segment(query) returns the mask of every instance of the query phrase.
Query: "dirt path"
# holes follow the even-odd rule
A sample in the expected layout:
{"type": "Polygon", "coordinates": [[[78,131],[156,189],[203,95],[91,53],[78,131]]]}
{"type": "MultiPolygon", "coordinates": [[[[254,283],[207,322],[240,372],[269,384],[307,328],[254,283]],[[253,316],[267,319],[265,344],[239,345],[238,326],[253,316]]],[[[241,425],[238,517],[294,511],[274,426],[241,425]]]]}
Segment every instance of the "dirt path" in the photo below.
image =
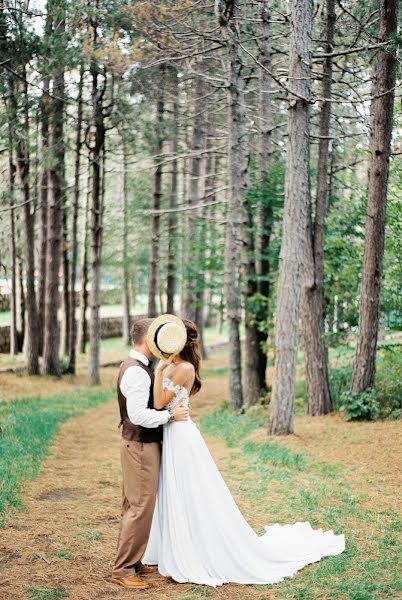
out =
{"type": "MultiPolygon", "coordinates": [[[[36,589],[37,597],[41,597],[39,590],[54,590],[53,594],[42,596],[47,599],[63,597],[63,589],[71,600],[96,600],[121,599],[130,597],[134,593],[119,588],[110,582],[110,573],[117,539],[120,510],[120,469],[119,446],[120,433],[117,428],[116,401],[88,411],[84,416],[72,419],[63,425],[42,467],[42,473],[36,480],[27,484],[23,498],[24,508],[0,534],[0,600],[26,600],[36,589]]],[[[227,393],[225,379],[221,376],[210,375],[202,391],[193,403],[192,412],[194,417],[220,403],[227,393]]],[[[147,592],[135,592],[136,597],[152,600],[159,598],[186,598],[194,586],[176,584],[157,576],[152,582],[152,589],[147,592]]],[[[223,468],[229,454],[225,444],[212,438],[208,444],[219,465],[223,468]]],[[[228,586],[223,590],[214,591],[212,597],[232,598],[231,590],[237,586],[228,586]]],[[[219,361],[212,366],[223,366],[219,361]]]]}
{"type": "MultiPolygon", "coordinates": [[[[132,592],[119,588],[110,582],[110,573],[117,539],[120,510],[120,465],[116,402],[112,401],[69,421],[63,425],[43,465],[42,474],[34,481],[26,485],[23,500],[24,508],[0,534],[0,600],[27,600],[32,597],[47,600],[63,597],[63,591],[72,600],[118,600],[133,597],[150,600],[165,599],[189,600],[204,597],[229,600],[274,598],[281,600],[280,590],[274,586],[268,590],[230,585],[215,589],[173,583],[157,576],[152,581],[152,589],[145,592],[132,592]],[[54,590],[47,594],[39,590],[54,590]]],[[[397,423],[348,425],[348,431],[338,418],[312,420],[302,417],[297,420],[297,436],[288,437],[285,443],[302,450],[317,460],[341,462],[351,467],[350,475],[360,486],[370,470],[372,491],[378,501],[381,484],[384,503],[384,483],[390,495],[395,491],[392,467],[397,449],[397,423]],[[389,440],[384,433],[384,428],[389,428],[393,450],[389,452],[389,440]],[[350,452],[350,443],[355,443],[355,452],[350,452]]],[[[228,474],[233,472],[233,453],[222,441],[207,437],[209,447],[242,510],[252,525],[261,525],[262,515],[248,510],[248,501],[240,496],[236,480],[228,474]]],[[[202,391],[192,404],[192,414],[196,417],[218,405],[227,395],[227,382],[225,376],[209,374],[202,391]]],[[[212,363],[207,361],[206,368],[217,368],[225,365],[225,357],[219,354],[212,363]]],[[[266,435],[261,431],[255,434],[256,438],[266,435]]],[[[115,376],[112,368],[106,377],[115,376]]],[[[239,469],[242,465],[241,459],[236,459],[239,469]]]]}

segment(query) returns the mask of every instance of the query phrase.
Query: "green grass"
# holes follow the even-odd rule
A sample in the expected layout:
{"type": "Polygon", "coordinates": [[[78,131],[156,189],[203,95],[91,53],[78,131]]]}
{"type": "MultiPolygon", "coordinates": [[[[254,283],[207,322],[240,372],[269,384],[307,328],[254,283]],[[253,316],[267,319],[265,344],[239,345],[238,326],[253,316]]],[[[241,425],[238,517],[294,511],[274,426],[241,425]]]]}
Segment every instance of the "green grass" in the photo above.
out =
{"type": "MultiPolygon", "coordinates": [[[[237,494],[248,501],[251,512],[261,513],[261,506],[265,507],[270,516],[265,523],[260,523],[261,529],[265,524],[309,521],[313,527],[332,529],[337,533],[346,533],[346,550],[339,556],[326,558],[315,565],[301,570],[294,579],[285,579],[279,586],[278,597],[311,600],[318,598],[325,600],[390,600],[402,592],[401,538],[402,520],[396,511],[384,510],[379,506],[365,502],[368,498],[358,489],[353,489],[343,476],[348,466],[310,461],[302,453],[293,451],[286,446],[286,440],[271,440],[257,441],[246,439],[259,425],[249,415],[237,414],[221,408],[201,418],[201,428],[207,433],[224,439],[229,447],[233,448],[225,475],[230,480],[237,494]],[[237,459],[242,459],[241,468],[237,459]]],[[[256,591],[271,590],[273,586],[257,586],[256,591]]]]}
{"type": "Polygon", "coordinates": [[[5,515],[11,510],[21,507],[21,488],[24,481],[35,478],[39,472],[41,460],[45,457],[50,444],[62,423],[71,417],[81,415],[84,411],[110,399],[113,393],[108,390],[96,391],[87,388],[81,388],[67,393],[47,397],[43,399],[37,398],[22,398],[0,404],[0,424],[1,428],[0,443],[0,527],[5,525],[5,515]]]}
{"type": "Polygon", "coordinates": [[[206,415],[201,418],[201,425],[204,431],[213,435],[223,438],[228,446],[231,447],[238,445],[239,441],[260,427],[266,422],[266,418],[262,410],[260,414],[244,414],[233,412],[227,410],[224,403],[220,408],[206,415]]]}
{"type": "Polygon", "coordinates": [[[67,597],[68,595],[64,588],[29,588],[28,593],[29,591],[29,597],[33,600],[54,600],[67,597]]]}
{"type": "Polygon", "coordinates": [[[207,598],[211,596],[213,592],[209,588],[205,586],[193,585],[185,595],[179,596],[177,600],[191,600],[207,598]]]}
{"type": "Polygon", "coordinates": [[[250,455],[260,463],[268,463],[278,467],[287,467],[292,469],[303,470],[305,467],[305,462],[304,458],[301,454],[291,452],[285,447],[274,441],[269,440],[264,442],[246,441],[242,447],[244,453],[250,455]]]}

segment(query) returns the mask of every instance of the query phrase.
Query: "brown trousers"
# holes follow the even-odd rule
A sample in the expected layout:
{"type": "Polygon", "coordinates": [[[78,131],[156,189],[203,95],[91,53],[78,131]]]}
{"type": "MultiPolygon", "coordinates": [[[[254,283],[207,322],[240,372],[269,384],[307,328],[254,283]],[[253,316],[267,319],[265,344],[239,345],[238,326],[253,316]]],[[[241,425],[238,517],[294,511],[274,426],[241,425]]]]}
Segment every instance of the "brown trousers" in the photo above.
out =
{"type": "Polygon", "coordinates": [[[123,497],[122,516],[113,576],[122,577],[133,575],[135,571],[134,567],[143,557],[149,537],[153,514],[155,506],[160,468],[161,446],[158,442],[145,443],[121,439],[121,458],[123,478],[123,497]]]}

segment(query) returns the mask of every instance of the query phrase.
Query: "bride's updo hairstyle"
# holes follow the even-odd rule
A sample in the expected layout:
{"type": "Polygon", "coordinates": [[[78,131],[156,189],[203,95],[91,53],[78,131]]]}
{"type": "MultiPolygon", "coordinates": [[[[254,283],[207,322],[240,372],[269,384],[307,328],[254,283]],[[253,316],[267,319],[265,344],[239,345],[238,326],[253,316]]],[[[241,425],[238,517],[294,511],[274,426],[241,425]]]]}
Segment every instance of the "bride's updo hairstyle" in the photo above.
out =
{"type": "Polygon", "coordinates": [[[191,363],[195,368],[195,379],[190,394],[196,394],[201,388],[202,384],[200,376],[200,364],[201,360],[200,341],[199,333],[196,324],[189,320],[182,319],[187,331],[187,340],[183,349],[180,353],[180,357],[184,360],[191,363]]]}

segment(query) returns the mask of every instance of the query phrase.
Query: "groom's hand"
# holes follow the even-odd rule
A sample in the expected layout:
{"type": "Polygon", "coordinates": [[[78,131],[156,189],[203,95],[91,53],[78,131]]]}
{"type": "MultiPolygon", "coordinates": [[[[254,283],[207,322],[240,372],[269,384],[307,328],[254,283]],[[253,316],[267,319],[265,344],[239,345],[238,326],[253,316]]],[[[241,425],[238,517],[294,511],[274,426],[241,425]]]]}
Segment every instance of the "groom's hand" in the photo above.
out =
{"type": "Polygon", "coordinates": [[[179,421],[188,420],[189,416],[189,408],[180,404],[179,404],[170,410],[173,415],[174,413],[175,421],[179,421]]]}

